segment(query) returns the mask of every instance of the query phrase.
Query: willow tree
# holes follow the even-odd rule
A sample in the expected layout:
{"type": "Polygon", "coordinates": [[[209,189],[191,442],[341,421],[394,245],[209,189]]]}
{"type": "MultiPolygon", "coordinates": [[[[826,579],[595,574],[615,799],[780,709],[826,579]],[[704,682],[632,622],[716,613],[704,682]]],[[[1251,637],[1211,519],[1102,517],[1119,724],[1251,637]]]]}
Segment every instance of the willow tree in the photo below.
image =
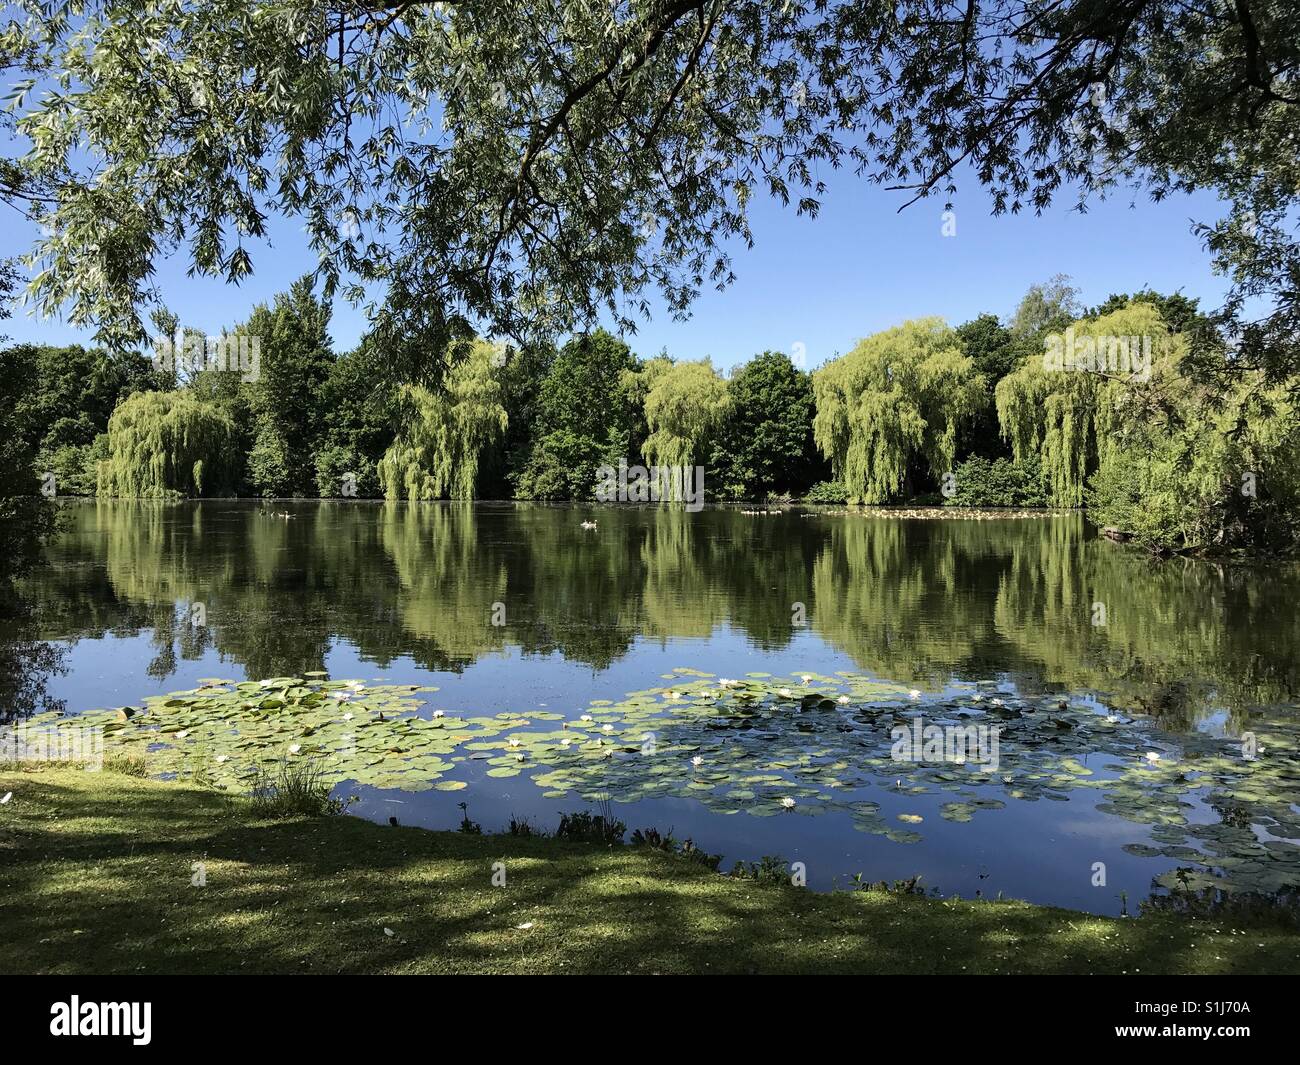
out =
{"type": "Polygon", "coordinates": [[[448,352],[448,371],[439,386],[403,385],[400,399],[407,415],[393,442],[377,466],[383,492],[389,500],[470,499],[475,495],[481,453],[504,435],[509,422],[505,404],[504,363],[498,347],[481,340],[466,345],[466,354],[448,352]]]}
{"type": "Polygon", "coordinates": [[[1164,386],[1186,346],[1182,336],[1170,333],[1158,310],[1150,303],[1133,303],[1117,311],[1068,326],[1063,332],[1046,335],[1043,352],[1025,357],[1018,368],[999,382],[995,394],[1000,425],[1018,463],[1038,458],[1054,505],[1076,507],[1083,505],[1088,477],[1105,461],[1125,420],[1162,401],[1164,386]]]}
{"type": "Polygon", "coordinates": [[[101,495],[141,498],[214,495],[232,491],[237,472],[235,462],[238,455],[236,428],[230,414],[219,405],[197,398],[187,391],[135,393],[119,404],[108,422],[107,457],[98,464],[97,491],[101,495]]]}
{"type": "Polygon", "coordinates": [[[826,3],[809,0],[610,0],[342,3],[337,0],[189,0],[182,2],[16,0],[0,35],[0,65],[10,67],[17,139],[0,164],[0,197],[43,216],[31,294],[39,306],[120,338],[144,333],[141,311],[159,295],[151,281],[161,256],[179,250],[196,272],[237,282],[248,275],[275,216],[302,219],[324,278],[360,299],[376,285],[399,320],[461,314],[513,336],[525,325],[563,330],[604,310],[624,326],[660,291],[670,312],[681,312],[705,284],[731,281],[730,240],[752,240],[747,210],[765,192],[802,213],[816,214],[829,168],[847,165],[912,195],[952,197],[960,174],[987,187],[996,212],[1041,209],[1071,189],[1083,197],[1117,182],[1144,186],[1155,198],[1199,188],[1219,191],[1233,206],[1204,237],[1233,280],[1233,299],[1263,296],[1281,305],[1260,340],[1279,339],[1295,367],[1300,249],[1292,223],[1299,200],[1294,130],[1300,67],[1300,8],[1277,0],[1130,0],[826,3]]]}
{"type": "Polygon", "coordinates": [[[898,495],[906,483],[910,463],[921,460],[937,480],[953,468],[959,427],[977,413],[983,398],[984,380],[971,358],[963,354],[957,335],[940,318],[923,318],[868,337],[847,354],[826,364],[812,375],[817,412],[813,423],[816,444],[831,463],[836,479],[844,484],[849,502],[883,503],[898,495]]]}
{"type": "Polygon", "coordinates": [[[1158,392],[1141,409],[1131,406],[1110,416],[1107,436],[1085,496],[1093,522],[1120,529],[1154,552],[1225,553],[1244,549],[1261,554],[1290,554],[1300,545],[1300,375],[1274,382],[1265,370],[1246,366],[1233,381],[1207,383],[1186,367],[1195,358],[1190,352],[1157,379],[1158,392]]]}
{"type": "Polygon", "coordinates": [[[720,425],[729,407],[728,384],[717,374],[709,360],[676,363],[661,368],[654,374],[643,403],[648,431],[642,450],[648,462],[654,465],[683,467],[695,465],[704,458],[711,438],[720,425]]]}

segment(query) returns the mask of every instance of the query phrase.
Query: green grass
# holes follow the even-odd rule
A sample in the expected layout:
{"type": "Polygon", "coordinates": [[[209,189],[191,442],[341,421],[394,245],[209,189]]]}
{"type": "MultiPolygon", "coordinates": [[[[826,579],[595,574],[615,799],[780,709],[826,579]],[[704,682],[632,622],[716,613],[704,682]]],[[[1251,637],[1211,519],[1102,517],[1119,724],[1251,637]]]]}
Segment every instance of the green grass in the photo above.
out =
{"type": "Polygon", "coordinates": [[[732,879],[651,848],[607,847],[508,835],[474,835],[382,826],[349,816],[258,820],[246,799],[121,774],[49,768],[36,772],[0,771],[0,792],[14,795],[0,810],[0,973],[812,972],[905,973],[1048,972],[1212,973],[1300,971],[1300,936],[1283,930],[1242,927],[1230,921],[1163,917],[1117,920],[1014,902],[963,902],[864,892],[827,894],[732,879]],[[505,862],[506,887],[491,885],[494,862],[505,862]],[[206,887],[191,886],[197,862],[206,867],[206,887]]]}

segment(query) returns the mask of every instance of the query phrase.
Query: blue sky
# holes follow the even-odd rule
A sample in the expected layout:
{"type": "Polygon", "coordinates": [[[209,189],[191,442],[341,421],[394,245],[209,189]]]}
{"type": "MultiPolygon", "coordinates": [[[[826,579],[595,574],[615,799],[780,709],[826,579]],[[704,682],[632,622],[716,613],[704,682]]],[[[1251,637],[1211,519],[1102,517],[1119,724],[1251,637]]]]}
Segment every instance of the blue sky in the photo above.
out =
{"type": "MultiPolygon", "coordinates": [[[[832,174],[819,218],[809,220],[764,198],[754,204],[751,218],[757,246],[732,250],[737,281],[724,292],[706,291],[695,305],[692,320],[679,324],[660,311],[629,340],[635,352],[649,356],[663,348],[680,359],[711,357],[719,368],[735,364],[766,348],[794,353],[802,343],[810,367],[849,349],[857,339],[916,316],[938,314],[955,324],[986,311],[1008,316],[1028,285],[1060,273],[1071,275],[1087,303],[1100,303],[1109,293],[1146,287],[1200,297],[1204,308],[1216,306],[1226,287],[1190,229],[1191,219],[1211,222],[1223,214],[1222,204],[1210,194],[1175,197],[1156,205],[1140,194],[1125,194],[1092,204],[1086,215],[1072,211],[1073,197],[1068,190],[1045,215],[990,216],[988,196],[968,177],[955,197],[956,236],[942,236],[942,200],[921,201],[898,213],[905,197],[844,173],[832,174]]],[[[267,301],[312,267],[314,259],[296,222],[285,220],[273,224],[270,246],[254,250],[255,276],[238,287],[186,276],[186,263],[181,257],[159,263],[158,274],[165,298],[184,324],[213,334],[244,319],[255,302],[267,301]]],[[[39,321],[20,309],[1,329],[14,339],[53,343],[90,342],[89,334],[57,320],[39,321]]],[[[352,346],[366,327],[363,310],[338,302],[331,329],[338,351],[352,346]]],[[[31,228],[7,225],[6,255],[25,251],[31,228]]]]}

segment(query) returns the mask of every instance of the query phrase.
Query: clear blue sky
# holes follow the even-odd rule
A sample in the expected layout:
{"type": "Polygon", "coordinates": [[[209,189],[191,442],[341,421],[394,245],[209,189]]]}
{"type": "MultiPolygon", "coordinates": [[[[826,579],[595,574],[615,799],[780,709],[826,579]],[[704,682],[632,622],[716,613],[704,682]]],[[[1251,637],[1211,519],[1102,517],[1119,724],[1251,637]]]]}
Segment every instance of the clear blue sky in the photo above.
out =
{"type": "MultiPolygon", "coordinates": [[[[628,341],[640,355],[654,355],[662,348],[681,359],[711,356],[718,367],[731,366],[766,348],[788,351],[801,342],[811,367],[849,349],[857,339],[915,316],[938,314],[955,324],[986,311],[1008,316],[1028,285],[1059,273],[1071,275],[1086,303],[1100,303],[1109,293],[1146,287],[1200,297],[1204,308],[1216,307],[1226,287],[1190,229],[1190,220],[1214,221],[1223,207],[1212,194],[1173,198],[1156,205],[1137,193],[1094,203],[1087,214],[1074,213],[1069,191],[1044,215],[990,216],[988,196],[968,176],[955,199],[957,234],[941,236],[941,199],[917,203],[899,214],[904,197],[844,173],[835,173],[818,219],[800,218],[766,198],[753,204],[754,250],[733,249],[736,283],[722,293],[707,290],[696,304],[692,320],[679,324],[660,312],[628,341]]],[[[186,277],[186,262],[178,257],[159,264],[158,274],[165,297],[183,323],[211,334],[244,319],[255,302],[267,301],[312,267],[314,259],[296,222],[275,222],[270,246],[254,250],[255,275],[239,287],[186,277]]],[[[39,321],[20,309],[0,330],[15,339],[54,343],[89,342],[89,336],[57,320],[39,321]]],[[[353,346],[365,327],[364,313],[340,301],[334,308],[332,334],[338,351],[353,346]]],[[[32,229],[6,221],[5,254],[24,252],[32,229]]]]}

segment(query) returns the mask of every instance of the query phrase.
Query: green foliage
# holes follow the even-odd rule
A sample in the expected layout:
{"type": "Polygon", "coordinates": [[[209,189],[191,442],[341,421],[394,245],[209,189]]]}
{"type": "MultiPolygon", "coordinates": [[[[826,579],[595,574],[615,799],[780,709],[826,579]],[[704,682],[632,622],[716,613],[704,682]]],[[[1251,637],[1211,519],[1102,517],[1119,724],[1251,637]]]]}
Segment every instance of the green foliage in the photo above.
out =
{"type": "Polygon", "coordinates": [[[150,392],[134,394],[119,405],[108,423],[107,456],[98,466],[98,494],[138,498],[216,495],[231,491],[236,481],[237,452],[232,445],[235,429],[231,416],[220,407],[183,392],[164,393],[150,392]]]}
{"type": "Polygon", "coordinates": [[[1031,459],[1022,465],[1003,458],[989,460],[979,456],[973,456],[957,465],[954,471],[955,493],[944,501],[947,505],[965,507],[1042,507],[1047,504],[1037,463],[1031,459]]]}
{"type": "MultiPolygon", "coordinates": [[[[316,471],[313,457],[324,432],[327,411],[322,401],[322,391],[333,362],[328,333],[329,305],[313,296],[309,278],[296,281],[289,293],[277,297],[272,310],[262,305],[255,309],[247,324],[235,331],[257,342],[260,356],[255,379],[247,386],[249,406],[253,422],[253,443],[248,459],[248,475],[253,488],[264,496],[295,496],[316,494],[316,471]]],[[[226,378],[238,376],[227,371],[226,378]]]]}
{"type": "Polygon", "coordinates": [[[1231,207],[1199,232],[1232,282],[1227,313],[1258,297],[1278,308],[1257,326],[1242,325],[1241,356],[1285,377],[1296,369],[1300,248],[1293,225],[1300,179],[1292,132],[1300,54],[1300,15],[1290,3],[1188,6],[1172,0],[1123,5],[1063,0],[1027,23],[1019,0],[993,0],[953,13],[929,0],[884,4],[789,4],[774,15],[764,0],[621,5],[583,0],[548,7],[508,0],[485,6],[411,4],[384,14],[314,0],[256,8],[226,0],[149,7],[115,3],[68,9],[22,0],[2,39],[14,77],[18,149],[0,164],[0,192],[22,206],[48,204],[32,292],[41,309],[100,324],[115,339],[138,336],[158,256],[183,245],[195,271],[237,283],[254,269],[244,240],[264,238],[271,215],[302,217],[324,278],[360,301],[371,283],[387,286],[387,318],[448,328],[468,315],[501,335],[562,331],[605,310],[626,328],[657,288],[670,313],[682,313],[705,284],[732,280],[728,241],[751,239],[747,208],[759,191],[814,215],[828,167],[847,165],[915,196],[954,194],[958,172],[988,188],[996,212],[1043,209],[1067,188],[1083,198],[1126,182],[1157,198],[1202,188],[1218,192],[1231,207]]]}
{"type": "Polygon", "coordinates": [[[323,415],[315,456],[315,490],[322,498],[342,495],[344,474],[355,474],[357,498],[372,498],[384,494],[378,476],[378,463],[392,442],[404,409],[398,398],[399,390],[392,382],[393,367],[387,360],[392,355],[373,334],[365,336],[357,348],[333,359],[319,389],[319,407],[323,415]]]}
{"type": "Polygon", "coordinates": [[[1000,380],[1015,369],[1022,357],[1035,347],[1035,339],[1026,337],[1003,326],[994,314],[981,314],[976,318],[959,326],[955,330],[964,353],[971,358],[985,382],[984,399],[978,411],[963,428],[959,435],[958,455],[973,454],[991,458],[1009,455],[1009,449],[999,430],[995,400],[995,389],[1000,380]]]}
{"type": "Polygon", "coordinates": [[[378,465],[378,475],[386,497],[391,500],[472,499],[476,493],[480,455],[503,436],[508,424],[498,350],[486,342],[474,341],[468,354],[456,360],[437,391],[417,385],[404,385],[401,393],[409,411],[396,438],[378,465]]]}
{"type": "Polygon", "coordinates": [[[345,484],[353,487],[352,495],[358,498],[377,498],[383,494],[378,475],[377,464],[367,456],[344,446],[332,445],[322,449],[316,456],[316,491],[321,498],[345,496],[345,484]],[[345,481],[346,475],[351,475],[351,481],[345,481]]]}
{"type": "Polygon", "coordinates": [[[572,813],[562,813],[560,821],[555,833],[555,838],[577,842],[611,844],[622,843],[626,829],[626,824],[605,813],[598,814],[585,810],[572,813]]]}
{"type": "Polygon", "coordinates": [[[1058,349],[1050,342],[1039,354],[1027,356],[1018,369],[998,383],[996,395],[999,418],[1017,463],[1039,458],[1052,505],[1074,507],[1083,506],[1086,480],[1114,446],[1114,431],[1123,419],[1135,415],[1158,390],[1157,382],[1186,349],[1179,336],[1171,336],[1155,307],[1148,303],[1135,303],[1104,316],[1073,324],[1073,337],[1100,350],[1109,348],[1114,337],[1135,337],[1150,347],[1150,380],[1141,380],[1137,374],[1101,372],[1090,369],[1073,369],[1049,364],[1049,356],[1058,349]]]}
{"type": "Polygon", "coordinates": [[[264,768],[259,771],[250,791],[251,811],[254,817],[272,819],[321,816],[342,813],[347,805],[344,801],[330,798],[331,788],[318,764],[308,759],[283,759],[272,772],[264,768]]]}
{"type": "Polygon", "coordinates": [[[636,361],[627,345],[604,330],[578,336],[563,345],[542,382],[536,414],[536,436],[513,478],[517,497],[529,499],[590,499],[595,491],[597,470],[603,465],[616,465],[620,458],[630,458],[631,441],[640,421],[639,390],[646,387],[637,372],[636,361]]]}
{"type": "Polygon", "coordinates": [[[861,341],[852,351],[820,368],[812,377],[817,409],[814,425],[815,441],[832,464],[836,480],[843,482],[850,502],[883,503],[904,491],[912,458],[924,462],[935,479],[953,467],[958,428],[979,409],[985,385],[971,358],[962,354],[956,334],[937,317],[912,321],[861,341]]]}
{"type": "Polygon", "coordinates": [[[1220,553],[1245,549],[1257,553],[1291,553],[1300,545],[1300,415],[1295,404],[1300,379],[1269,386],[1262,371],[1246,371],[1231,391],[1209,390],[1183,375],[1171,375],[1163,383],[1162,408],[1125,422],[1117,431],[1118,439],[1088,483],[1089,518],[1099,525],[1117,528],[1153,552],[1200,551],[1220,553]]]}
{"type": "Polygon", "coordinates": [[[847,492],[842,483],[837,481],[822,481],[813,485],[804,496],[804,502],[811,504],[822,504],[841,505],[847,502],[847,492]]]}
{"type": "Polygon", "coordinates": [[[89,446],[104,429],[119,399],[133,392],[154,388],[157,384],[151,364],[134,351],[115,357],[99,348],[21,344],[8,351],[6,360],[21,384],[13,385],[13,405],[9,410],[12,429],[20,434],[32,451],[54,452],[64,448],[89,446]]]}
{"type": "Polygon", "coordinates": [[[688,467],[704,461],[712,438],[729,409],[728,385],[715,371],[708,359],[702,361],[675,363],[658,374],[645,395],[644,408],[648,433],[642,449],[648,465],[668,467],[688,467]]]}
{"type": "Polygon", "coordinates": [[[783,857],[771,855],[764,855],[757,861],[737,861],[729,876],[738,879],[752,880],[773,887],[791,886],[790,865],[783,857]]]}
{"type": "Polygon", "coordinates": [[[751,359],[727,382],[730,403],[717,435],[708,465],[708,478],[714,494],[724,498],[758,500],[774,492],[797,494],[805,491],[821,465],[813,439],[814,405],[810,375],[796,368],[785,353],[767,351],[751,359]]]}
{"type": "Polygon", "coordinates": [[[1046,282],[1033,284],[1022,298],[1013,317],[1010,329],[1010,334],[1036,342],[1046,333],[1062,330],[1082,314],[1082,306],[1079,300],[1079,291],[1065,274],[1057,274],[1046,282]]]}
{"type": "Polygon", "coordinates": [[[95,437],[95,443],[87,445],[66,444],[52,448],[43,448],[38,454],[35,461],[36,469],[42,476],[52,472],[58,495],[86,496],[95,494],[98,476],[98,462],[107,457],[105,433],[95,437]]]}
{"type": "MultiPolygon", "coordinates": [[[[8,423],[6,432],[0,432],[0,616],[15,612],[18,606],[13,589],[13,580],[27,572],[39,558],[44,542],[56,526],[52,504],[40,495],[33,467],[35,445],[19,426],[8,423]]],[[[9,680],[0,682],[0,691],[9,710],[0,712],[0,722],[34,704],[33,692],[19,692],[40,672],[23,658],[39,658],[43,652],[33,645],[26,652],[15,639],[10,641],[8,651],[0,651],[0,664],[9,680]]],[[[29,394],[34,382],[33,363],[25,348],[5,347],[0,347],[0,410],[8,420],[29,394]]],[[[12,259],[0,259],[0,322],[11,316],[10,297],[18,282],[18,274],[12,259]]]]}

